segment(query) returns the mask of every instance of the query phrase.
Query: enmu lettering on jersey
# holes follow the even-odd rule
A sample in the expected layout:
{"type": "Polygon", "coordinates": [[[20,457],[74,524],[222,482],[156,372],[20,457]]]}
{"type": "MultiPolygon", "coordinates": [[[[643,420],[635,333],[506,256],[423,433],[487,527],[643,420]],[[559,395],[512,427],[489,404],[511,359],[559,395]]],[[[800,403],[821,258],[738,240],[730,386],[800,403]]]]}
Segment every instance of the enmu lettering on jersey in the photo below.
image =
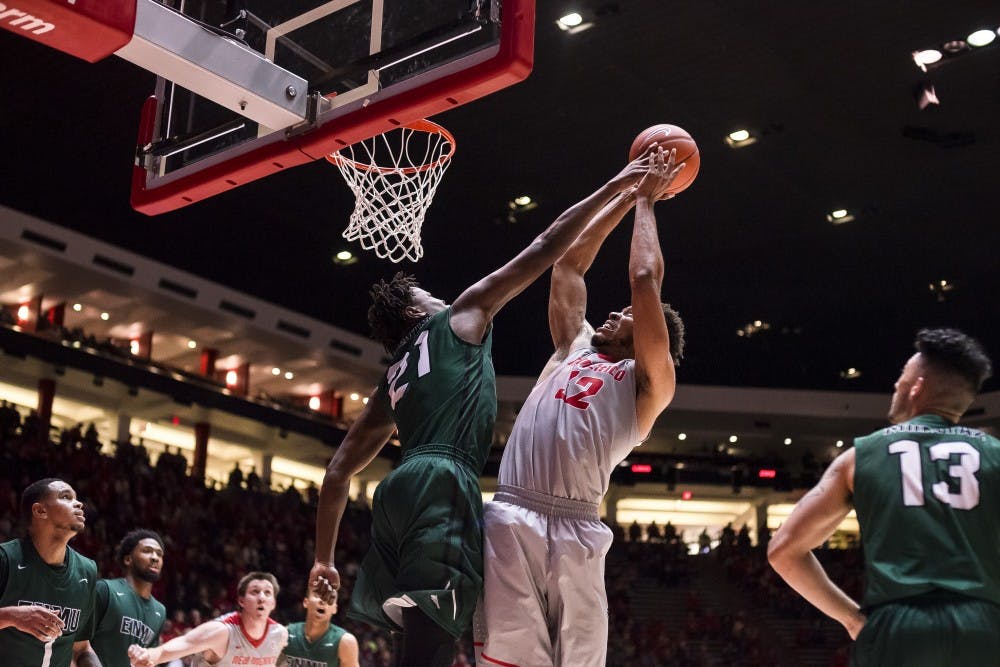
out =
{"type": "Polygon", "coordinates": [[[618,382],[622,382],[626,375],[626,370],[616,363],[595,363],[588,359],[584,358],[580,358],[569,364],[569,367],[585,368],[588,372],[595,373],[602,373],[610,376],[618,382]]]}
{"type": "Polygon", "coordinates": [[[120,630],[121,634],[135,638],[137,642],[145,646],[149,645],[154,638],[155,632],[141,621],[124,615],[121,620],[120,630]]]}
{"type": "Polygon", "coordinates": [[[36,601],[18,600],[18,606],[41,606],[58,615],[64,624],[63,633],[70,634],[74,633],[78,630],[82,612],[79,608],[64,607],[36,601]]]}
{"type": "Polygon", "coordinates": [[[286,656],[286,667],[327,667],[327,663],[324,661],[318,661],[305,658],[286,656]]]}
{"type": "Polygon", "coordinates": [[[258,657],[254,656],[233,656],[231,661],[233,665],[250,665],[254,666],[265,665],[276,665],[277,656],[258,657]]]}

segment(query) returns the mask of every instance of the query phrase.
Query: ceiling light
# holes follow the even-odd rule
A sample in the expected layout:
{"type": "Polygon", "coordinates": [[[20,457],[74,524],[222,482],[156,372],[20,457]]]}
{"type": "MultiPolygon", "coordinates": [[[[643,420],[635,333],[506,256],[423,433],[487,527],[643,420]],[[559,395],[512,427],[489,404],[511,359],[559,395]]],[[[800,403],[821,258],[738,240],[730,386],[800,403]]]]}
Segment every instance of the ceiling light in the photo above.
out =
{"type": "Polygon", "coordinates": [[[739,148],[756,143],[757,137],[747,129],[740,129],[732,131],[726,136],[725,141],[731,148],[739,148]]]}
{"type": "Polygon", "coordinates": [[[284,373],[284,378],[287,380],[291,380],[295,377],[294,376],[293,372],[289,371],[288,371],[284,373]]]}
{"type": "Polygon", "coordinates": [[[81,312],[83,307],[81,303],[76,303],[72,305],[72,310],[76,312],[81,312]]]}
{"type": "Polygon", "coordinates": [[[319,396],[313,396],[309,398],[308,407],[312,410],[319,410],[321,402],[319,396]]]}
{"type": "Polygon", "coordinates": [[[785,438],[784,440],[784,444],[787,445],[791,445],[792,443],[792,439],[790,438],[785,438]]]}
{"type": "Polygon", "coordinates": [[[355,401],[359,400],[360,396],[357,392],[352,392],[349,396],[349,397],[351,401],[355,401]]]}
{"type": "Polygon", "coordinates": [[[140,345],[138,340],[131,340],[129,345],[130,353],[133,355],[138,355],[140,350],[140,345]]]}
{"type": "Polygon", "coordinates": [[[943,280],[936,281],[929,284],[929,289],[932,293],[936,294],[938,302],[944,302],[946,299],[946,292],[952,291],[956,288],[955,283],[942,279],[943,280]]]}
{"type": "Polygon", "coordinates": [[[563,16],[558,21],[558,23],[561,27],[570,28],[579,26],[583,21],[582,15],[576,12],[574,12],[563,16]]]}
{"type": "Polygon", "coordinates": [[[335,254],[333,262],[339,265],[346,266],[357,263],[358,259],[350,250],[341,250],[335,254]]]}
{"type": "Polygon", "coordinates": [[[367,405],[369,401],[369,397],[366,396],[362,398],[362,403],[365,405],[367,405]]]}
{"type": "Polygon", "coordinates": [[[729,438],[729,442],[732,443],[733,443],[737,442],[738,438],[736,435],[731,435],[729,438]]]}
{"type": "Polygon", "coordinates": [[[687,436],[686,433],[679,433],[678,436],[678,440],[682,440],[680,441],[686,440],[687,436]]]}
{"type": "Polygon", "coordinates": [[[237,384],[238,378],[238,373],[234,370],[229,370],[225,375],[225,382],[227,386],[233,386],[237,384]]]}
{"type": "Polygon", "coordinates": [[[835,446],[838,448],[842,448],[844,444],[843,440],[837,440],[835,446]]]}
{"type": "Polygon", "coordinates": [[[108,321],[110,317],[109,313],[105,312],[100,313],[100,319],[104,321],[108,321]]]}
{"type": "Polygon", "coordinates": [[[26,305],[21,305],[17,310],[17,319],[23,321],[28,319],[30,315],[30,308],[26,305]]]}
{"type": "Polygon", "coordinates": [[[526,206],[532,203],[532,197],[525,195],[514,198],[514,203],[519,206],[526,206]]]}
{"type": "Polygon", "coordinates": [[[855,215],[846,209],[837,209],[827,213],[826,217],[827,221],[836,224],[842,224],[854,221],[855,219],[855,215]]]}
{"type": "Polygon", "coordinates": [[[271,370],[271,374],[274,376],[278,376],[282,373],[281,372],[280,368],[274,366],[271,370]]]}
{"type": "Polygon", "coordinates": [[[197,342],[193,340],[189,340],[187,343],[187,347],[190,349],[195,349],[197,346],[197,342]]]}
{"type": "Polygon", "coordinates": [[[850,367],[840,373],[841,377],[845,379],[854,379],[861,376],[861,371],[854,367],[850,367]]]}
{"type": "Polygon", "coordinates": [[[967,37],[968,44],[975,47],[979,47],[987,45],[994,41],[997,35],[993,30],[983,29],[974,32],[967,37]]]}
{"type": "Polygon", "coordinates": [[[758,319],[748,323],[741,328],[737,330],[737,335],[743,337],[750,337],[761,331],[766,331],[771,329],[771,324],[758,319]]]}
{"type": "Polygon", "coordinates": [[[913,60],[919,69],[926,72],[927,65],[931,65],[937,63],[942,59],[943,55],[939,50],[933,49],[925,49],[927,50],[916,51],[912,53],[913,60]]]}

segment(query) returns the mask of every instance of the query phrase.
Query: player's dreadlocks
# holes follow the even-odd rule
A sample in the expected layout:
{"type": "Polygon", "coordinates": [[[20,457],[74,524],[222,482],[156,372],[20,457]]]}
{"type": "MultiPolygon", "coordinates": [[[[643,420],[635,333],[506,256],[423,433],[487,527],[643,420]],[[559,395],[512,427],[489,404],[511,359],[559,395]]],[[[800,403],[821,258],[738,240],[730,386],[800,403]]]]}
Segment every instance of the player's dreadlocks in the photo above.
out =
{"type": "Polygon", "coordinates": [[[419,286],[413,275],[400,271],[396,273],[390,281],[380,280],[371,287],[370,294],[373,302],[368,311],[367,315],[373,338],[381,343],[389,353],[393,352],[415,323],[405,315],[405,308],[413,304],[412,289],[419,286]]]}
{"type": "Polygon", "coordinates": [[[956,329],[940,328],[938,329],[923,329],[918,332],[914,344],[916,349],[930,365],[958,376],[968,384],[973,393],[978,392],[982,385],[992,374],[992,363],[978,341],[956,329]]]}
{"type": "Polygon", "coordinates": [[[673,362],[675,366],[679,366],[683,356],[685,341],[685,326],[678,312],[672,308],[669,304],[663,303],[662,306],[667,325],[670,344],[670,351],[673,362]]]}

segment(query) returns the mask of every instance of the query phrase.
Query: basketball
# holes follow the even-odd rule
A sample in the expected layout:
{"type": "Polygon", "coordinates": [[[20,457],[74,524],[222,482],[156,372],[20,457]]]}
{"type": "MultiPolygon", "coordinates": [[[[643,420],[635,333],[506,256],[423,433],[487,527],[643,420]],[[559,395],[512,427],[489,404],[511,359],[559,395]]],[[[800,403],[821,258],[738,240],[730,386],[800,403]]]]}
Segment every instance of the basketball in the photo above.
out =
{"type": "Polygon", "coordinates": [[[686,163],[685,167],[677,176],[667,191],[671,194],[676,194],[688,188],[694,181],[699,171],[700,163],[700,155],[697,145],[694,140],[684,129],[674,125],[666,124],[658,124],[644,130],[634,139],[629,152],[629,161],[634,160],[645,153],[654,142],[665,150],[676,149],[676,164],[686,163]]]}

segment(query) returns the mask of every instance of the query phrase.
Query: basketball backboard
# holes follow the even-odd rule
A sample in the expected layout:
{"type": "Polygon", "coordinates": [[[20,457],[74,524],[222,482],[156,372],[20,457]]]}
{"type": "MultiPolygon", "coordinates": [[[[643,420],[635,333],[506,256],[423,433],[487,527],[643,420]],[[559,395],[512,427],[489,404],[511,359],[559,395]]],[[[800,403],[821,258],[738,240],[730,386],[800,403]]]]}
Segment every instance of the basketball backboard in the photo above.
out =
{"type": "Polygon", "coordinates": [[[534,0],[278,0],[139,0],[134,39],[117,54],[159,74],[154,94],[143,107],[132,189],[132,206],[141,213],[154,214],[176,209],[282,170],[324,157],[331,152],[421,118],[425,118],[466,103],[524,79],[531,71],[533,52],[534,0]],[[155,54],[146,45],[156,42],[155,54]]]}

